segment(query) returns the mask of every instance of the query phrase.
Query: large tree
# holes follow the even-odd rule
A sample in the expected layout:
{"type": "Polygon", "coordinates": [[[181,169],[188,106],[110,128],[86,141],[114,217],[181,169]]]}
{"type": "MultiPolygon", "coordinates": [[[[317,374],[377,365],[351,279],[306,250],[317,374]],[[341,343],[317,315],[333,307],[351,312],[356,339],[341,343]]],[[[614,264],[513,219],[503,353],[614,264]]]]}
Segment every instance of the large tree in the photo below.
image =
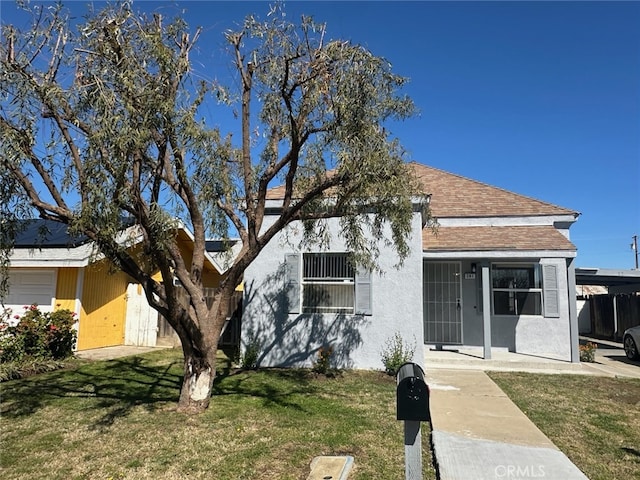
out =
{"type": "Polygon", "coordinates": [[[33,214],[69,225],[70,231],[87,235],[101,253],[144,287],[149,304],[167,319],[181,340],[184,357],[184,377],[179,403],[180,410],[198,412],[208,407],[216,370],[216,349],[234,291],[247,267],[276,234],[293,221],[303,221],[309,240],[325,238],[322,223],[326,218],[341,217],[341,232],[357,262],[374,268],[380,241],[394,243],[400,260],[407,256],[414,186],[400,143],[388,131],[389,124],[414,114],[414,104],[399,91],[407,80],[393,73],[390,63],[351,41],[328,40],[324,26],[304,16],[298,24],[289,23],[278,7],[263,21],[248,16],[236,31],[225,32],[232,75],[227,86],[200,79],[216,77],[216,72],[194,73],[194,47],[200,35],[179,18],[168,21],[158,14],[147,16],[126,3],[111,4],[99,11],[89,12],[84,23],[71,23],[63,8],[36,9],[28,31],[3,24],[0,81],[0,191],[2,195],[2,251],[6,268],[16,219],[33,214]],[[205,238],[240,237],[241,249],[231,261],[210,309],[205,301],[201,276],[205,260],[205,238]],[[174,240],[176,217],[191,229],[195,240],[192,258],[184,259],[174,240]],[[263,227],[267,192],[276,184],[282,185],[282,207],[275,223],[263,227]],[[125,221],[135,226],[137,239],[142,238],[144,255],[133,255],[129,242],[117,235],[125,221]],[[238,124],[217,128],[216,108],[232,108],[238,124]],[[163,279],[178,278],[188,300],[183,302],[173,281],[157,282],[152,274],[159,269],[163,279]],[[392,227],[385,238],[385,225],[392,227]]]}

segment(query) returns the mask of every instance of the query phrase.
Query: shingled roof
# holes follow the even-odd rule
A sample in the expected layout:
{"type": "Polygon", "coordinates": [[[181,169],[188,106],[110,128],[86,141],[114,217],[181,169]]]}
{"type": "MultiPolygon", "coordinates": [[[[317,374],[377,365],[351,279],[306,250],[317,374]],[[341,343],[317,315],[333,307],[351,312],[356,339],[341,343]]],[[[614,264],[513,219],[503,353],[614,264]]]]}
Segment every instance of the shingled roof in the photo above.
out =
{"type": "Polygon", "coordinates": [[[565,236],[552,226],[489,226],[439,227],[436,234],[428,228],[423,229],[422,242],[423,250],[428,251],[526,251],[545,250],[574,252],[576,248],[565,236]]]}
{"type": "Polygon", "coordinates": [[[416,176],[423,185],[424,193],[431,195],[430,208],[433,215],[437,218],[525,216],[570,215],[576,216],[577,212],[515,193],[435,168],[416,163],[409,164],[414,170],[416,176]]]}
{"type": "MultiPolygon", "coordinates": [[[[566,216],[576,218],[579,214],[575,211],[512,192],[455,174],[412,161],[409,165],[422,186],[423,193],[430,195],[430,213],[437,219],[451,218],[527,217],[566,216]]],[[[531,251],[538,250],[575,251],[576,247],[560,232],[552,224],[528,226],[441,226],[435,235],[428,225],[423,231],[423,250],[428,251],[531,251]]],[[[279,186],[269,190],[267,199],[281,199],[284,195],[284,186],[279,186]]]]}
{"type": "MultiPolygon", "coordinates": [[[[566,215],[577,215],[577,212],[515,193],[458,175],[412,161],[409,165],[423,186],[423,193],[431,195],[430,206],[432,213],[436,218],[455,217],[484,217],[566,215]]],[[[285,189],[284,184],[267,190],[267,199],[271,200],[284,198],[285,189]]]]}
{"type": "MultiPolygon", "coordinates": [[[[432,214],[437,218],[469,218],[546,216],[567,215],[577,217],[577,212],[444,171],[417,163],[411,165],[422,184],[425,192],[431,195],[430,206],[432,214]]],[[[565,236],[552,225],[534,225],[530,226],[440,226],[435,235],[430,228],[423,229],[422,240],[423,251],[525,251],[546,250],[574,252],[576,248],[565,236]]]]}

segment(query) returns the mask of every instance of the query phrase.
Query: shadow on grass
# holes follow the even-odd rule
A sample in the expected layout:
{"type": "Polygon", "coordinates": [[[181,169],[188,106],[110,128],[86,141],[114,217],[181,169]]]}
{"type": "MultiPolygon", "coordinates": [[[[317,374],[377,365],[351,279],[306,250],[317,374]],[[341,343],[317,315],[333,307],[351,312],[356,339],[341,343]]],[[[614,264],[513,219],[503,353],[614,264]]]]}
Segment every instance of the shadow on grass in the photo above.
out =
{"type": "Polygon", "coordinates": [[[5,383],[2,388],[2,415],[9,418],[27,416],[49,406],[58,405],[63,401],[64,408],[77,411],[92,409],[105,411],[96,423],[95,427],[104,427],[112,424],[116,418],[127,415],[134,407],[142,405],[153,411],[159,403],[177,402],[182,378],[177,372],[181,372],[181,360],[177,359],[166,365],[153,365],[149,358],[144,356],[134,356],[115,360],[88,363],[71,370],[61,370],[5,383]]]}
{"type": "MultiPolygon", "coordinates": [[[[182,383],[182,358],[176,357],[159,365],[155,356],[147,354],[106,361],[100,361],[83,364],[75,368],[57,371],[3,383],[0,410],[0,414],[5,418],[26,417],[48,407],[60,407],[62,416],[67,412],[91,412],[100,414],[90,427],[98,430],[108,428],[119,418],[127,417],[134,408],[142,406],[151,412],[166,408],[167,403],[177,404],[182,383]]],[[[292,397],[302,394],[313,394],[316,390],[312,383],[312,375],[308,370],[292,369],[262,369],[258,371],[242,371],[232,370],[228,362],[220,362],[213,390],[213,396],[259,397],[267,408],[276,406],[292,408],[301,411],[305,411],[292,397]]]]}
{"type": "Polygon", "coordinates": [[[277,406],[291,408],[298,411],[305,412],[303,408],[292,399],[299,395],[308,395],[317,392],[317,388],[311,383],[312,375],[308,370],[297,369],[265,368],[253,371],[239,370],[235,372],[227,369],[219,373],[213,386],[213,396],[249,396],[262,399],[263,406],[267,408],[277,406]]]}
{"type": "Polygon", "coordinates": [[[633,455],[639,457],[640,457],[640,450],[638,450],[633,448],[625,447],[620,448],[625,452],[631,455],[633,455]]]}

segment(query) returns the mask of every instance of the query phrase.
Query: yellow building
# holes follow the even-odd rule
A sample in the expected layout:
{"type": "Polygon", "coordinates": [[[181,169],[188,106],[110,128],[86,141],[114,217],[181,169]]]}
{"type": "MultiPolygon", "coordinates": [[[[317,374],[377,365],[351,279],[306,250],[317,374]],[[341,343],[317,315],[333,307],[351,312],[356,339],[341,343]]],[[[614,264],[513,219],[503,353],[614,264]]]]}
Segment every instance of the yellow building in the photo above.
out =
{"type": "MultiPolygon", "coordinates": [[[[11,258],[9,295],[4,302],[4,307],[12,309],[14,315],[24,312],[24,307],[36,303],[43,312],[66,308],[76,313],[78,332],[77,350],[81,350],[118,345],[155,346],[158,340],[159,320],[157,312],[149,306],[141,286],[125,273],[118,271],[106,259],[97,259],[91,243],[84,237],[72,238],[67,233],[66,225],[42,220],[32,220],[18,237],[11,258]]],[[[219,285],[224,269],[219,260],[207,252],[203,280],[206,287],[215,288],[219,285]]],[[[185,227],[179,227],[178,232],[178,244],[187,263],[191,260],[193,248],[193,237],[185,227]]],[[[137,248],[135,244],[130,248],[137,248]]]]}

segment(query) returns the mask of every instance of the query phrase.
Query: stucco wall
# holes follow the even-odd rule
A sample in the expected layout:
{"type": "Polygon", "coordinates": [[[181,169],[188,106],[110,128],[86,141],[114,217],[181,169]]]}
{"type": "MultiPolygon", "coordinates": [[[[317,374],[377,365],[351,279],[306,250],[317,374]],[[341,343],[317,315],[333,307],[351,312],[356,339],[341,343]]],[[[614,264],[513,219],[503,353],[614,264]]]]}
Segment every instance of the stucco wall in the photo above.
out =
{"type": "MultiPolygon", "coordinates": [[[[385,343],[395,332],[399,332],[406,341],[416,345],[414,361],[422,365],[424,359],[423,344],[422,285],[421,216],[415,213],[411,253],[400,270],[396,269],[397,257],[391,247],[381,247],[380,265],[385,273],[372,275],[372,315],[300,314],[288,314],[288,303],[284,288],[284,266],[285,254],[300,252],[300,226],[294,224],[271,241],[245,272],[245,288],[241,343],[242,350],[252,341],[259,345],[259,364],[263,366],[310,366],[317,357],[318,349],[324,345],[331,345],[334,350],[333,359],[337,367],[344,368],[383,369],[380,353],[385,343]]],[[[323,251],[345,252],[344,242],[334,236],[329,246],[323,251]]],[[[329,224],[337,225],[337,220],[331,220],[329,224]]]]}
{"type": "Polygon", "coordinates": [[[560,359],[571,361],[571,353],[570,328],[568,289],[566,263],[565,259],[541,259],[540,264],[553,264],[557,266],[557,275],[559,298],[559,318],[533,317],[522,316],[518,319],[516,327],[516,352],[525,354],[542,355],[551,355],[560,359]]]}
{"type": "Polygon", "coordinates": [[[586,300],[577,300],[577,306],[579,329],[580,334],[586,334],[591,333],[590,303],[586,300]]]}
{"type": "MultiPolygon", "coordinates": [[[[491,337],[492,347],[505,348],[518,353],[540,355],[548,355],[570,361],[569,314],[567,291],[567,278],[566,263],[564,259],[529,259],[513,259],[512,262],[538,262],[542,264],[553,264],[557,266],[560,314],[559,318],[547,318],[539,316],[524,316],[516,317],[491,315],[491,337]]],[[[463,318],[463,344],[470,346],[483,346],[483,323],[481,303],[478,292],[478,286],[482,280],[478,267],[478,272],[473,280],[463,278],[462,283],[463,318]]],[[[471,261],[462,261],[462,271],[468,273],[471,269],[471,261]]],[[[499,263],[504,263],[509,260],[501,259],[499,263]]]]}

